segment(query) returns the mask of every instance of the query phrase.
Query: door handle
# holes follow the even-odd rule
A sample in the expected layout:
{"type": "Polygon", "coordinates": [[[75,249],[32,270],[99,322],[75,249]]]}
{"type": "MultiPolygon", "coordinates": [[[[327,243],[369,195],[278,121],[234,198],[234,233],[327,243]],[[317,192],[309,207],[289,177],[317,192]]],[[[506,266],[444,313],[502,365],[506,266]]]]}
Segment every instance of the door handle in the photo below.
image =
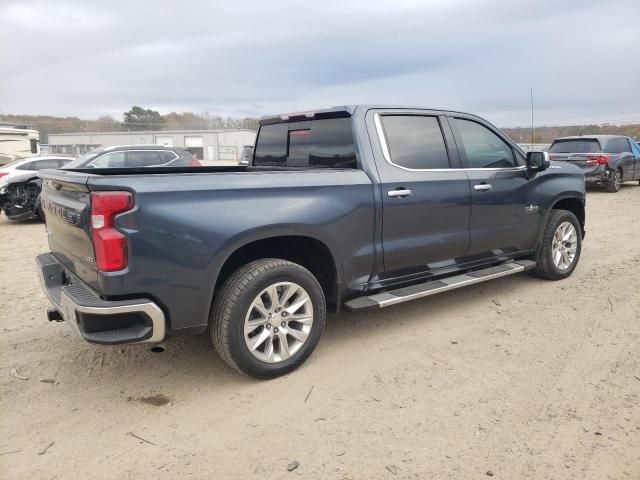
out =
{"type": "Polygon", "coordinates": [[[391,190],[386,193],[390,197],[399,197],[401,198],[406,197],[412,195],[412,190],[408,189],[404,189],[400,188],[401,189],[391,190]]]}
{"type": "Polygon", "coordinates": [[[479,191],[488,191],[492,189],[492,185],[491,184],[483,183],[484,184],[480,184],[474,185],[474,190],[479,191]]]}

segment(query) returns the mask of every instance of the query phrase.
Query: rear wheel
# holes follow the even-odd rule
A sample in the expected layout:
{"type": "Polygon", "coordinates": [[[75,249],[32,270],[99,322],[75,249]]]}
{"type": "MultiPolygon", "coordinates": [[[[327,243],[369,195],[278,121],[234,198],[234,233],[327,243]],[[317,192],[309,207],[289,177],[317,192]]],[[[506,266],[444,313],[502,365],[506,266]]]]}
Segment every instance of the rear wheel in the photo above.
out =
{"type": "Polygon", "coordinates": [[[611,180],[605,185],[605,189],[607,192],[614,193],[618,192],[620,190],[622,182],[622,174],[621,170],[617,169],[612,172],[611,180]]]}
{"type": "Polygon", "coordinates": [[[301,365],[312,352],[318,342],[325,324],[326,309],[323,291],[316,278],[305,268],[297,264],[279,259],[263,259],[249,263],[235,272],[225,283],[215,298],[210,319],[210,330],[213,344],[224,361],[238,371],[257,378],[272,378],[288,373],[301,365]]]}
{"type": "Polygon", "coordinates": [[[536,275],[552,280],[558,280],[568,277],[573,271],[578,263],[581,251],[581,243],[582,239],[580,223],[577,218],[572,212],[565,210],[553,210],[548,220],[536,257],[536,275]]]}

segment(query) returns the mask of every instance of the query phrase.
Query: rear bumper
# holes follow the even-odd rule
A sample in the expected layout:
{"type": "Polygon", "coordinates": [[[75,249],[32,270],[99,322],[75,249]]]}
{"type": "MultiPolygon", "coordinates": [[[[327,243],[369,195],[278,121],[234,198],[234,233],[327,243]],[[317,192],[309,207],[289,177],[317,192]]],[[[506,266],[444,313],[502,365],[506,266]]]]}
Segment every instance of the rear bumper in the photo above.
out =
{"type": "Polygon", "coordinates": [[[144,298],[127,300],[109,301],[101,299],[98,294],[81,280],[70,272],[50,253],[40,254],[36,259],[41,285],[48,298],[65,321],[85,340],[90,343],[106,345],[141,343],[156,343],[162,341],[166,334],[166,322],[164,313],[156,303],[144,298]]]}
{"type": "Polygon", "coordinates": [[[610,180],[610,172],[606,165],[602,165],[595,169],[589,172],[585,172],[585,183],[592,184],[597,184],[608,183],[610,180]]]}

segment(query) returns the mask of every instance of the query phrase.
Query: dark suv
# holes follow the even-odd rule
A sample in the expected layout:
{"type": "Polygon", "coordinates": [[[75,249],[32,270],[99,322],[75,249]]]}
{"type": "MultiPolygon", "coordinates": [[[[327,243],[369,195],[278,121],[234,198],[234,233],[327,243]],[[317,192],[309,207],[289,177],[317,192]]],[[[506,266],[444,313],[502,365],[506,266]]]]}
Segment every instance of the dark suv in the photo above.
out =
{"type": "Polygon", "coordinates": [[[625,136],[613,135],[583,135],[555,139],[549,150],[551,160],[571,162],[582,169],[585,175],[585,181],[589,183],[603,185],[608,192],[618,192],[623,182],[635,180],[640,181],[640,151],[636,143],[631,139],[625,136]]]}
{"type": "Polygon", "coordinates": [[[201,166],[200,162],[193,157],[189,152],[181,148],[156,145],[127,145],[121,146],[99,147],[79,159],[66,165],[65,168],[117,168],[168,167],[201,166]]]}

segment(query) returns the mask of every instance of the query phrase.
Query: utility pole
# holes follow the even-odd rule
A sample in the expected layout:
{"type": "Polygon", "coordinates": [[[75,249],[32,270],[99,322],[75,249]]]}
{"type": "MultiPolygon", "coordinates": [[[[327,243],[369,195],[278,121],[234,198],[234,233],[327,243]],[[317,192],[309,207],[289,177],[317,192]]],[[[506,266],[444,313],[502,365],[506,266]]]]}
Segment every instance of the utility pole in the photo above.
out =
{"type": "Polygon", "coordinates": [[[530,87],[530,92],[531,112],[531,150],[533,150],[534,136],[534,110],[533,91],[533,87],[530,87]]]}

